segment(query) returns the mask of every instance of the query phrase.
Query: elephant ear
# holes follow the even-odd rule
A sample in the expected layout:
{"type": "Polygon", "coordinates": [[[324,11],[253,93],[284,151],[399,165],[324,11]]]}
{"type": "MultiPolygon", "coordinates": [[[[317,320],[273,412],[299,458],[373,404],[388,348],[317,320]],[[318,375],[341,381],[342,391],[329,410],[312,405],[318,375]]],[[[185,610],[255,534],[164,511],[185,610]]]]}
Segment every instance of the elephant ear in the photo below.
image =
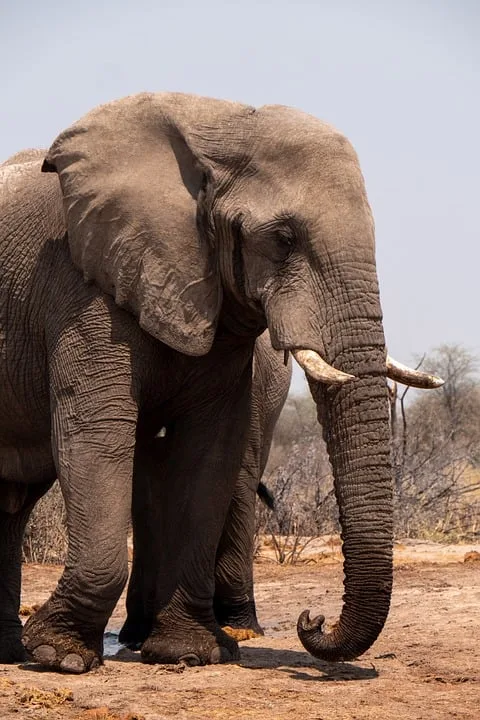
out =
{"type": "Polygon", "coordinates": [[[97,108],[61,134],[49,149],[42,170],[58,172],[63,196],[72,261],[83,273],[86,281],[93,281],[104,291],[112,295],[118,305],[134,313],[145,331],[176,350],[189,355],[202,355],[208,352],[213,341],[222,299],[222,293],[212,249],[200,230],[197,214],[205,195],[205,179],[212,170],[196,145],[194,122],[204,124],[210,129],[239,109],[235,104],[168,93],[135,95],[97,108]]]}

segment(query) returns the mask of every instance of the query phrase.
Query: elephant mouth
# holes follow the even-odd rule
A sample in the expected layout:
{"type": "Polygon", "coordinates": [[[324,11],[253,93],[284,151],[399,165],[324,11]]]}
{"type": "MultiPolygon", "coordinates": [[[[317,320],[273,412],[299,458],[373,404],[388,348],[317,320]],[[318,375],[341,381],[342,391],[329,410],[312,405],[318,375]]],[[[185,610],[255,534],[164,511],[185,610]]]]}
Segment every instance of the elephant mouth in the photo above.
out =
{"type": "MultiPolygon", "coordinates": [[[[319,353],[313,350],[296,348],[291,350],[292,355],[300,366],[311,379],[329,385],[341,385],[355,379],[355,376],[333,367],[324,360],[319,353]]],[[[422,389],[434,389],[442,386],[445,382],[442,378],[409,367],[400,363],[387,354],[386,363],[386,377],[393,381],[399,382],[406,385],[422,389]]],[[[285,350],[286,359],[289,351],[285,350]]]]}

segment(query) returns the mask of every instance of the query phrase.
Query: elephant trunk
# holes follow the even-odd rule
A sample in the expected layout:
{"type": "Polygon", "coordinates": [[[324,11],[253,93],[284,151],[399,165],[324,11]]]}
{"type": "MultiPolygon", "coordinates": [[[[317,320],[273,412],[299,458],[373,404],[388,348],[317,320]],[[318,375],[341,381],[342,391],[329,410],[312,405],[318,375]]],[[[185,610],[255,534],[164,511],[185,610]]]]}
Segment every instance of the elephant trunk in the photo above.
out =
{"type": "Polygon", "coordinates": [[[323,616],[310,620],[308,611],[302,612],[297,625],[298,635],[305,648],[314,656],[329,661],[351,660],[365,652],[373,643],[383,628],[389,610],[392,582],[393,517],[392,496],[392,476],[390,452],[390,431],[387,396],[385,349],[380,319],[377,320],[370,336],[363,322],[361,330],[350,322],[349,331],[344,337],[356,338],[357,346],[345,347],[337,353],[333,364],[357,378],[343,384],[329,387],[309,377],[309,382],[322,424],[333,471],[335,491],[339,509],[344,558],[344,605],[339,620],[330,632],[322,633],[323,616]],[[373,340],[371,344],[361,347],[358,338],[373,340]]]}

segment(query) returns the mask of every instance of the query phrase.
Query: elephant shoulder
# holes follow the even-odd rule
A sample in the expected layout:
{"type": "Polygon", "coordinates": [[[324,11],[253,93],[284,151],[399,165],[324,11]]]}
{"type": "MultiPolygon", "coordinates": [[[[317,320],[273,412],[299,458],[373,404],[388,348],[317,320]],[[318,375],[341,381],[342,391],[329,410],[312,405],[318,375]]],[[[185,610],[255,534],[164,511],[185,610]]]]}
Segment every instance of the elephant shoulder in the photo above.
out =
{"type": "Polygon", "coordinates": [[[42,173],[41,169],[43,160],[45,154],[43,150],[26,150],[17,153],[0,165],[0,204],[1,234],[3,238],[7,237],[19,239],[31,228],[35,227],[45,235],[44,239],[56,239],[65,235],[66,230],[60,186],[57,175],[42,173]]]}
{"type": "Polygon", "coordinates": [[[24,165],[24,164],[42,160],[46,154],[46,150],[42,149],[29,148],[19,151],[0,164],[0,168],[3,168],[14,165],[24,165]]]}

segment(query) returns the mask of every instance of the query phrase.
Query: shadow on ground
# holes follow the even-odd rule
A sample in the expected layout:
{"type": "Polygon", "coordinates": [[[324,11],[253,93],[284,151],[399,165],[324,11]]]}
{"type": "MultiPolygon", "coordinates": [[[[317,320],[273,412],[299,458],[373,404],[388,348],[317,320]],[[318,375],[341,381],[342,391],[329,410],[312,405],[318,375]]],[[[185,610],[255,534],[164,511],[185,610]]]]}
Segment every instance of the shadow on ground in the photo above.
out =
{"type": "Polygon", "coordinates": [[[378,672],[373,666],[367,667],[346,663],[329,663],[314,659],[306,652],[290,650],[283,650],[260,647],[251,648],[241,647],[241,659],[238,664],[245,669],[273,669],[288,673],[293,678],[305,680],[340,681],[353,680],[368,680],[378,677],[378,672]],[[294,668],[304,668],[304,672],[294,668]],[[305,671],[313,671],[313,674],[305,671]]]}

